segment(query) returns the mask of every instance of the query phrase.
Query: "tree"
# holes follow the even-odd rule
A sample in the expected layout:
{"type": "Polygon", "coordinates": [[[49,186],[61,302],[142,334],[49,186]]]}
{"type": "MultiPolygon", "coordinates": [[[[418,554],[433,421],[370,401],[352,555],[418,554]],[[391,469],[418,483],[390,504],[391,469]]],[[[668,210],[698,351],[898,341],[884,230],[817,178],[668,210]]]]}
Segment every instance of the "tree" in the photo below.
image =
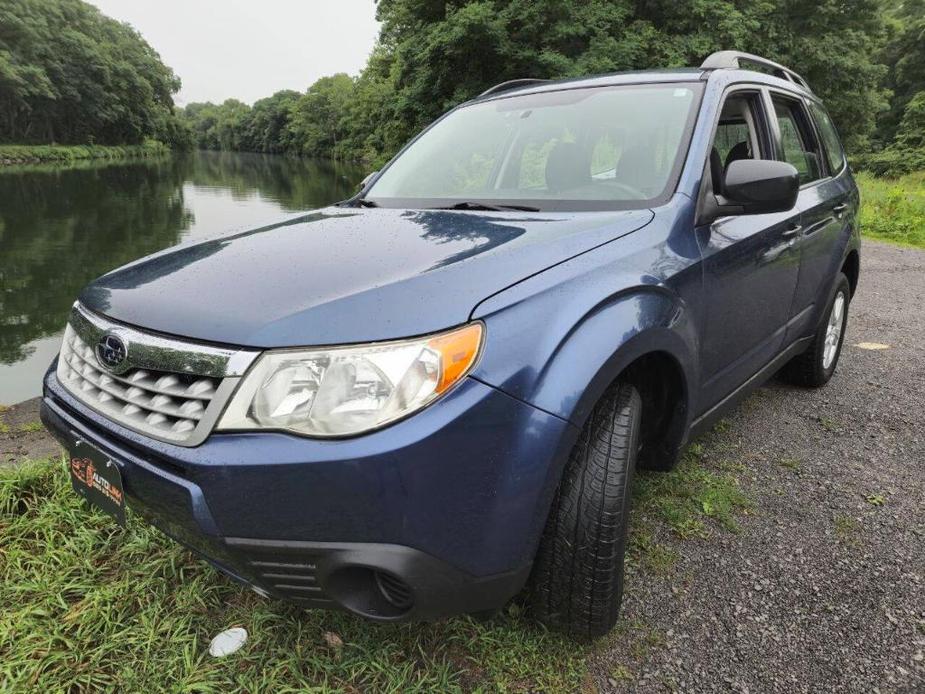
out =
{"type": "Polygon", "coordinates": [[[130,27],[104,16],[94,7],[80,0],[4,0],[0,5],[0,141],[121,144],[138,143],[168,129],[167,123],[174,118],[172,95],[179,89],[180,81],[141,36],[130,27]]]}
{"type": "Polygon", "coordinates": [[[881,143],[889,143],[896,134],[907,107],[917,94],[925,92],[925,0],[903,0],[889,4],[887,14],[889,38],[880,57],[889,69],[884,85],[894,93],[889,108],[880,120],[880,131],[878,139],[881,143]]]}
{"type": "Polygon", "coordinates": [[[243,137],[245,144],[244,149],[257,152],[280,153],[289,150],[293,144],[290,138],[289,125],[291,111],[301,95],[293,90],[283,90],[256,102],[245,120],[243,137]]]}
{"type": "Polygon", "coordinates": [[[342,143],[345,133],[344,119],[355,91],[355,84],[353,78],[343,72],[332,76],[320,78],[292,105],[288,127],[289,135],[299,153],[311,156],[337,155],[342,153],[342,143]]]}
{"type": "Polygon", "coordinates": [[[358,78],[342,74],[321,78],[302,95],[283,91],[248,108],[239,103],[191,105],[183,112],[200,146],[359,159],[380,163],[392,156],[408,139],[442,113],[498,82],[521,77],[563,78],[614,71],[700,65],[704,57],[717,50],[734,49],[760,54],[800,71],[826,103],[852,156],[864,154],[874,146],[891,147],[890,161],[899,159],[901,150],[891,146],[905,121],[903,143],[908,143],[919,118],[918,105],[905,117],[917,94],[925,90],[925,0],[699,0],[378,0],[377,15],[382,24],[378,43],[358,78]]]}
{"type": "Polygon", "coordinates": [[[611,71],[697,65],[714,50],[737,49],[757,53],[780,61],[803,73],[826,101],[850,147],[865,148],[878,112],[886,106],[886,93],[880,85],[885,69],[873,60],[883,30],[879,0],[819,0],[811,4],[798,0],[713,0],[476,0],[454,3],[419,0],[380,0],[377,15],[383,24],[380,42],[394,54],[398,116],[408,136],[451,106],[496,82],[526,76],[556,78],[611,71]]]}

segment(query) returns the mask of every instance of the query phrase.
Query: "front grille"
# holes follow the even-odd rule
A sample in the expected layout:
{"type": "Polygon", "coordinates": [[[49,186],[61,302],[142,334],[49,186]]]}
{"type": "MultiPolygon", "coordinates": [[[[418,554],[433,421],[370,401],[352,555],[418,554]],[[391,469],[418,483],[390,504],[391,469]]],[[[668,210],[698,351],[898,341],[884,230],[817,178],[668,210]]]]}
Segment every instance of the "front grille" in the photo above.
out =
{"type": "Polygon", "coordinates": [[[82,341],[68,325],[60,354],[58,376],[63,385],[87,404],[119,423],[169,439],[184,440],[190,436],[202,419],[220,384],[222,379],[135,368],[118,376],[104,371],[98,366],[93,349],[82,341]]]}
{"type": "Polygon", "coordinates": [[[184,446],[198,445],[208,436],[243,374],[258,355],[257,351],[229,349],[180,340],[144,331],[112,321],[75,304],[66,329],[58,363],[57,378],[64,389],[84,404],[118,424],[156,439],[184,446]],[[112,340],[120,342],[123,350],[122,361],[112,369],[104,368],[97,358],[97,347],[112,340]]]}

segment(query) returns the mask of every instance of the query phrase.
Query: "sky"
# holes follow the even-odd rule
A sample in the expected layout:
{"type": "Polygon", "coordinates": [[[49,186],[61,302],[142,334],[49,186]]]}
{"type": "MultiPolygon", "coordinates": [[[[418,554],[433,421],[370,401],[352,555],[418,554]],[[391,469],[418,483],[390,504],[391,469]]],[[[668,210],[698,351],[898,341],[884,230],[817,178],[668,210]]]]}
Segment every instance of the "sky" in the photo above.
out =
{"type": "Polygon", "coordinates": [[[133,25],[182,80],[182,88],[174,100],[179,106],[198,101],[221,102],[228,98],[236,98],[249,104],[282,89],[304,90],[318,78],[338,72],[357,74],[364,65],[378,34],[374,0],[88,0],[106,15],[133,25]]]}

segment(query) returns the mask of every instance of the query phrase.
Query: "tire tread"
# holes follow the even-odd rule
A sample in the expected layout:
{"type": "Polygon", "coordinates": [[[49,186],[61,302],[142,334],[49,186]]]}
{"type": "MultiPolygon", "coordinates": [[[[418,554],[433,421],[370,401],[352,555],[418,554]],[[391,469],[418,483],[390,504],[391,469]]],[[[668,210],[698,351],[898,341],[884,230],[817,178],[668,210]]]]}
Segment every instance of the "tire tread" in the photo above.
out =
{"type": "Polygon", "coordinates": [[[606,634],[616,621],[622,596],[624,551],[629,504],[629,491],[637,449],[641,401],[635,387],[619,382],[612,386],[594,409],[573,450],[556,494],[534,567],[532,582],[532,605],[536,617],[548,625],[580,637],[591,637],[606,634]]]}

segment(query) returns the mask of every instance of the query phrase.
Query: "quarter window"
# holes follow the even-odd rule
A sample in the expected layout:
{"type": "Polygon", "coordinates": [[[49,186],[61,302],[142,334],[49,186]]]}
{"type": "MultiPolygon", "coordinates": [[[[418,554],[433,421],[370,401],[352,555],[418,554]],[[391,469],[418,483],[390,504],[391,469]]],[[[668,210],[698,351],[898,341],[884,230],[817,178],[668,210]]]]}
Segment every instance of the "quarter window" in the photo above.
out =
{"type": "Polygon", "coordinates": [[[839,172],[843,167],[845,155],[840,139],[828,114],[822,106],[816,103],[812,103],[810,108],[819,130],[825,149],[825,154],[830,170],[833,175],[839,172]]]}
{"type": "Polygon", "coordinates": [[[780,133],[783,160],[793,165],[800,174],[800,184],[806,184],[822,177],[820,150],[801,105],[797,102],[774,97],[773,102],[780,133]]]}

